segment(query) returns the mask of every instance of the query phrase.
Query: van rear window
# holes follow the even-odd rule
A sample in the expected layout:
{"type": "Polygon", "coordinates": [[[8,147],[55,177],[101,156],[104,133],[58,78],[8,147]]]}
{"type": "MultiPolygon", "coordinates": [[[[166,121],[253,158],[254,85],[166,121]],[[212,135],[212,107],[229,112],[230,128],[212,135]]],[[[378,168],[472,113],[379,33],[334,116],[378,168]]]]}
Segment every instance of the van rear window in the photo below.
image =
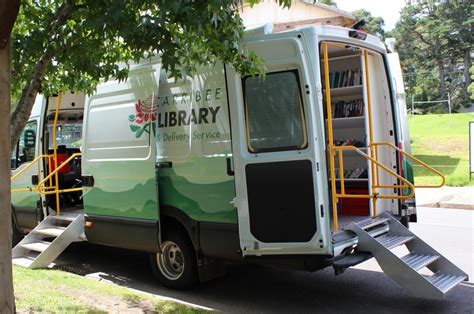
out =
{"type": "Polygon", "coordinates": [[[248,150],[252,153],[303,149],[307,147],[307,137],[303,106],[297,69],[296,70],[268,73],[265,78],[247,76],[244,80],[245,111],[246,121],[248,150]]]}

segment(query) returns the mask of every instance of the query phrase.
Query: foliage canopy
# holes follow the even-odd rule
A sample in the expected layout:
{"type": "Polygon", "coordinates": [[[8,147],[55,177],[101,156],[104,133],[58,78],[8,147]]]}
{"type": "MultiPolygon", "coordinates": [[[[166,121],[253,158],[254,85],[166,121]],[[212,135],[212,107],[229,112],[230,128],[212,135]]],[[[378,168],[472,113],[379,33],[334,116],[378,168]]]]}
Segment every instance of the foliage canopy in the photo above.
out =
{"type": "MultiPolygon", "coordinates": [[[[239,43],[244,31],[244,27],[238,13],[239,6],[243,4],[241,0],[210,0],[196,1],[176,0],[172,1],[162,0],[120,1],[112,0],[24,0],[22,4],[19,16],[12,35],[13,58],[12,71],[12,91],[15,110],[11,117],[12,149],[18,139],[19,135],[29,116],[35,98],[38,92],[49,95],[61,90],[79,90],[91,93],[100,80],[106,80],[112,77],[123,79],[127,77],[129,62],[159,54],[162,59],[163,66],[172,76],[179,77],[194,70],[201,64],[211,64],[219,60],[232,65],[241,73],[257,74],[264,71],[264,65],[254,53],[242,50],[239,43]]],[[[274,0],[283,6],[289,6],[292,0],[274,0]]],[[[250,0],[250,6],[261,0],[250,0]]]]}

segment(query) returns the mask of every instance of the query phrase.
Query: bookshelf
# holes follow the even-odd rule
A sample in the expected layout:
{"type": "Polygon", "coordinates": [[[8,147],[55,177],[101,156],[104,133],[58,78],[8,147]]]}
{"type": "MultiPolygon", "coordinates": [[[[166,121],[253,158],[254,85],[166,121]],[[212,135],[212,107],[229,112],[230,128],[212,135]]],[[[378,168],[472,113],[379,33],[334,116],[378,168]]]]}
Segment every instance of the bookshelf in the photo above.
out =
{"type": "MultiPolygon", "coordinates": [[[[332,106],[332,114],[333,130],[335,145],[339,146],[344,145],[354,145],[367,154],[366,110],[364,91],[363,61],[360,54],[348,54],[329,57],[329,74],[331,92],[332,106]]],[[[357,152],[350,150],[344,150],[344,169],[345,171],[344,180],[346,187],[352,187],[366,189],[368,188],[368,173],[369,169],[367,160],[357,152]]],[[[336,178],[339,178],[339,169],[336,169],[336,178]]],[[[338,159],[336,155],[336,168],[338,168],[338,159]]],[[[337,185],[340,186],[340,179],[337,179],[337,185]]],[[[327,116],[326,118],[326,129],[327,127],[327,116]]]]}
{"type": "Polygon", "coordinates": [[[362,94],[362,91],[363,85],[356,85],[352,86],[349,86],[337,88],[331,88],[331,93],[332,97],[347,96],[349,96],[357,94],[362,94]]]}

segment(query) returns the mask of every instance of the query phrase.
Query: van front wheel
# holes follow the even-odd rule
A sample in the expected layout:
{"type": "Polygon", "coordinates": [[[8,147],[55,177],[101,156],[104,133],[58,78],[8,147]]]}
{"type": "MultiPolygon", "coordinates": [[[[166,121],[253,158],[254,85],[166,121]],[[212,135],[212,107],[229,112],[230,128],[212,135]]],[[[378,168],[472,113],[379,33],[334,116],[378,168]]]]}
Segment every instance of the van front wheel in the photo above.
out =
{"type": "Polygon", "coordinates": [[[187,237],[177,232],[169,232],[164,238],[161,245],[161,253],[151,253],[151,264],[154,275],[164,286],[175,289],[188,289],[195,285],[198,281],[197,263],[196,256],[192,245],[187,237]]]}

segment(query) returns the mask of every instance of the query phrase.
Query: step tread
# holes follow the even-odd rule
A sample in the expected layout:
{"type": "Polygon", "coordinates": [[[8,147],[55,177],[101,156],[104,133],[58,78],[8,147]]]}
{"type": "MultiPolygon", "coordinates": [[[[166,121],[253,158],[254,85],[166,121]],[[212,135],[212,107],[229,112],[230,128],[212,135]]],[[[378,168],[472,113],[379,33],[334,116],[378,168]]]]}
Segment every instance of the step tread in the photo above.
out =
{"type": "Polygon", "coordinates": [[[388,232],[389,232],[390,228],[389,225],[385,224],[383,225],[381,225],[377,228],[375,228],[371,230],[366,230],[366,231],[370,236],[374,238],[382,235],[388,232]]]}
{"type": "Polygon", "coordinates": [[[51,244],[50,242],[42,241],[38,241],[36,242],[35,242],[23,244],[20,246],[23,248],[31,250],[38,252],[44,252],[51,244]]]}
{"type": "Polygon", "coordinates": [[[412,253],[402,257],[401,260],[407,264],[409,266],[416,271],[417,271],[432,263],[440,258],[440,255],[426,255],[420,254],[412,253]]]}
{"type": "Polygon", "coordinates": [[[50,215],[49,217],[54,220],[58,220],[71,222],[78,218],[76,217],[78,216],[64,215],[50,215]]]}
{"type": "Polygon", "coordinates": [[[459,275],[455,275],[439,273],[436,273],[432,275],[425,278],[427,279],[427,280],[441,291],[445,293],[452,289],[453,288],[458,284],[466,279],[466,276],[459,275]]]}
{"type": "Polygon", "coordinates": [[[34,232],[42,234],[56,237],[62,234],[66,229],[65,227],[56,227],[52,226],[52,227],[36,230],[35,228],[34,232]]]}
{"type": "Polygon", "coordinates": [[[391,249],[401,245],[410,241],[416,237],[412,236],[405,236],[397,235],[385,234],[376,238],[375,238],[378,242],[388,249],[391,249]]]}
{"type": "Polygon", "coordinates": [[[29,257],[16,257],[18,258],[13,258],[12,261],[13,264],[27,268],[33,263],[34,259],[29,257]]]}
{"type": "Polygon", "coordinates": [[[380,225],[390,220],[388,219],[390,218],[380,217],[377,217],[373,218],[369,218],[359,221],[355,222],[355,224],[359,227],[364,230],[380,225]]]}

